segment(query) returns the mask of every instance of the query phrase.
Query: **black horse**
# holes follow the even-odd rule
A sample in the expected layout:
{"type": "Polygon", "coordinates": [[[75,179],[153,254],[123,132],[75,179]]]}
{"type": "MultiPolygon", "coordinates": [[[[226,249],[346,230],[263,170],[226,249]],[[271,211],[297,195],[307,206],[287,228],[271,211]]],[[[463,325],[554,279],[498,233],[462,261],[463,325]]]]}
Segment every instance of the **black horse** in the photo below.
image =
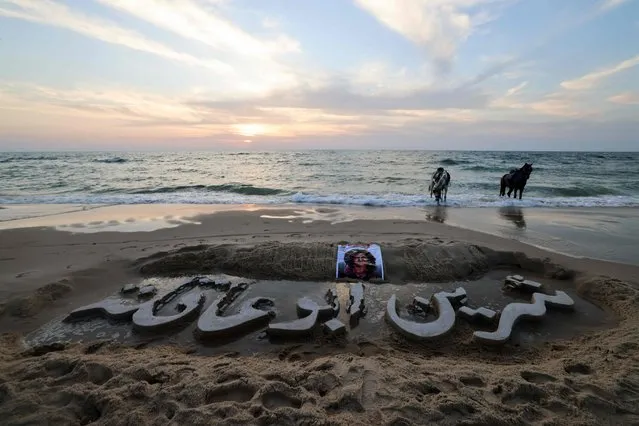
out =
{"type": "Polygon", "coordinates": [[[519,191],[519,199],[521,200],[524,188],[533,170],[532,164],[525,163],[523,167],[519,169],[514,169],[510,171],[510,173],[504,175],[501,179],[500,196],[506,195],[505,188],[510,188],[507,194],[510,198],[513,191],[515,191],[514,198],[517,198],[517,191],[519,191]]]}

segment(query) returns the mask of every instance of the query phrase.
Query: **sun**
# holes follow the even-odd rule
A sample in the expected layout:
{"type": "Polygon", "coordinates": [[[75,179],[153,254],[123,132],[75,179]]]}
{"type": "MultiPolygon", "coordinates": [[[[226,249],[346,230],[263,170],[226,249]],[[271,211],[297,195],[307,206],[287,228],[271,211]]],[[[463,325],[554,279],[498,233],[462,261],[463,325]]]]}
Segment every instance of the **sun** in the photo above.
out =
{"type": "Polygon", "coordinates": [[[266,133],[267,129],[265,125],[256,123],[248,123],[244,124],[239,124],[234,126],[237,133],[243,136],[248,137],[252,137],[260,135],[266,133]]]}

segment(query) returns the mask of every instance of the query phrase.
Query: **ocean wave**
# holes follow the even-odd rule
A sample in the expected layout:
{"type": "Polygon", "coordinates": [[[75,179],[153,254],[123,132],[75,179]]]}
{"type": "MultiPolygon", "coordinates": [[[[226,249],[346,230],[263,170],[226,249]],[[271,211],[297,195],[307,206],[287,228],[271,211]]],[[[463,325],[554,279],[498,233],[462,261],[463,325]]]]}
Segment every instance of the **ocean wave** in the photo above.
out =
{"type": "Polygon", "coordinates": [[[0,163],[6,163],[24,161],[51,161],[61,159],[56,156],[48,156],[44,155],[34,156],[26,155],[24,156],[16,156],[4,158],[0,159],[0,163]]]}
{"type": "MultiPolygon", "coordinates": [[[[496,196],[477,196],[465,194],[456,197],[449,194],[446,205],[450,207],[505,207],[509,206],[530,207],[624,207],[639,206],[639,197],[616,196],[602,197],[557,197],[553,198],[533,197],[526,197],[521,200],[496,196]]],[[[433,197],[419,195],[403,195],[395,194],[391,196],[365,195],[315,195],[298,193],[291,196],[291,201],[298,204],[321,204],[387,207],[421,207],[436,204],[433,197]]]]}
{"type": "Polygon", "coordinates": [[[613,195],[614,196],[623,194],[613,188],[597,185],[585,186],[556,187],[542,186],[531,186],[526,188],[527,191],[538,193],[554,197],[592,197],[613,195]]]}
{"type": "Polygon", "coordinates": [[[116,164],[128,162],[128,160],[120,157],[111,157],[113,158],[99,159],[94,159],[93,162],[100,163],[114,163],[116,164]]]}
{"type": "MultiPolygon", "coordinates": [[[[282,205],[334,205],[384,207],[423,207],[435,205],[435,200],[427,195],[393,194],[376,195],[370,194],[312,194],[300,192],[293,194],[261,195],[252,195],[230,192],[215,192],[203,191],[195,193],[191,190],[168,193],[88,194],[58,194],[19,196],[0,196],[0,204],[227,204],[282,205]]],[[[521,200],[504,197],[475,194],[449,194],[446,206],[456,208],[506,207],[511,206],[531,208],[540,207],[556,208],[583,207],[639,207],[639,197],[623,196],[577,197],[546,197],[526,196],[521,200]]]]}
{"type": "Polygon", "coordinates": [[[439,164],[450,166],[464,164],[470,163],[468,161],[464,160],[455,160],[450,158],[446,158],[438,162],[441,163],[439,164]]]}
{"type": "Polygon", "coordinates": [[[221,184],[219,185],[185,185],[165,187],[140,189],[131,191],[128,193],[135,194],[165,194],[196,191],[203,192],[225,192],[253,196],[277,195],[286,193],[287,191],[280,189],[262,187],[258,187],[248,184],[221,184]]]}
{"type": "MultiPolygon", "coordinates": [[[[462,168],[462,170],[467,171],[492,172],[493,172],[502,176],[503,174],[507,174],[510,170],[520,168],[515,166],[509,167],[501,165],[495,166],[475,165],[471,165],[462,168]]],[[[534,173],[539,171],[546,170],[546,168],[539,166],[534,166],[533,172],[533,176],[536,174],[534,173]]]]}
{"type": "Polygon", "coordinates": [[[464,167],[463,170],[474,171],[485,171],[498,172],[504,170],[504,168],[500,166],[490,166],[474,165],[472,166],[464,167]]]}

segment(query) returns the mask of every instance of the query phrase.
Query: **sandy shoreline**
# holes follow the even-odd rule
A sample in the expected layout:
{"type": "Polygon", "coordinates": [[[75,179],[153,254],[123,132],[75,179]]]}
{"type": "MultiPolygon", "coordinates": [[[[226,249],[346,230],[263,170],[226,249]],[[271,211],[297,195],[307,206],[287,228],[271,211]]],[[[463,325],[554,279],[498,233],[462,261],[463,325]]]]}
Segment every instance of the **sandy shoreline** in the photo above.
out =
{"type": "Polygon", "coordinates": [[[307,206],[293,205],[272,206],[258,205],[168,205],[7,205],[0,213],[0,231],[22,227],[50,227],[76,233],[117,232],[146,232],[198,222],[198,216],[237,211],[249,212],[260,211],[263,218],[302,221],[327,221],[333,224],[356,220],[395,220],[436,222],[515,240],[547,250],[569,255],[639,265],[634,247],[639,243],[639,214],[636,209],[621,207],[597,208],[520,208],[515,205],[501,208],[464,208],[428,207],[420,208],[307,206]]]}
{"type": "MultiPolygon", "coordinates": [[[[0,416],[16,424],[82,424],[93,420],[101,424],[419,424],[631,424],[639,422],[639,298],[637,266],[568,256],[531,246],[540,234],[552,234],[546,212],[525,210],[525,229],[517,212],[514,220],[486,210],[471,217],[451,208],[442,222],[441,212],[397,209],[268,208],[227,206],[210,215],[202,206],[114,207],[56,212],[43,217],[41,210],[22,220],[15,209],[0,231],[0,332],[4,332],[0,355],[0,416]],[[390,283],[450,283],[478,279],[502,270],[516,270],[553,282],[559,279],[570,291],[615,316],[615,327],[586,331],[573,338],[532,345],[509,345],[495,351],[470,342],[470,329],[462,327],[442,344],[413,344],[391,333],[385,338],[291,344],[251,356],[232,354],[197,357],[187,345],[132,347],[115,342],[73,344],[24,351],[20,336],[73,309],[108,296],[126,282],[146,277],[227,273],[257,280],[274,279],[331,282],[333,245],[341,241],[381,243],[390,283]],[[474,219],[483,232],[470,231],[474,219]],[[500,226],[511,224],[510,237],[500,226]],[[515,240],[522,229],[529,234],[515,240]]],[[[602,212],[591,211],[587,220],[577,213],[582,229],[600,222],[602,212]]],[[[633,219],[635,213],[619,208],[615,226],[633,219]]],[[[556,223],[566,219],[565,212],[553,212],[556,223]]]]}

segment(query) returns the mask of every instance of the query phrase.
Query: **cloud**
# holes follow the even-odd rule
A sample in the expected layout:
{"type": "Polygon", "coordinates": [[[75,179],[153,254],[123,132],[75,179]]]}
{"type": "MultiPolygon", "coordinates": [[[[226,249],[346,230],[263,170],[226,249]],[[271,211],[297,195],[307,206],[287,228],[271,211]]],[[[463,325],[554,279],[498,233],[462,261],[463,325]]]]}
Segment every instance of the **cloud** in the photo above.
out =
{"type": "Polygon", "coordinates": [[[471,85],[479,84],[497,75],[501,75],[507,78],[521,78],[521,72],[513,71],[513,68],[521,68],[524,66],[530,66],[532,63],[529,59],[538,51],[563,35],[603,15],[621,4],[633,0],[604,0],[604,2],[574,15],[569,19],[561,21],[561,25],[546,31],[540,35],[536,37],[537,41],[533,45],[520,49],[520,53],[514,56],[510,56],[504,55],[502,60],[496,63],[490,64],[485,70],[469,80],[466,84],[471,85]]]}
{"type": "Polygon", "coordinates": [[[267,29],[275,29],[279,28],[281,24],[280,23],[278,19],[271,17],[264,17],[261,22],[262,26],[267,29]]]}
{"type": "Polygon", "coordinates": [[[618,7],[619,6],[632,0],[603,0],[600,6],[602,10],[606,10],[618,7]]]}
{"type": "Polygon", "coordinates": [[[272,54],[299,52],[300,48],[299,42],[285,35],[281,35],[272,40],[263,41],[254,37],[235,25],[219,16],[214,7],[205,7],[205,5],[192,0],[173,0],[169,2],[162,0],[96,0],[105,5],[123,11],[143,20],[147,21],[160,28],[170,31],[187,39],[196,40],[219,51],[250,56],[267,57],[272,54]]]}
{"type": "Polygon", "coordinates": [[[446,1],[436,0],[354,0],[358,6],[373,16],[382,24],[421,47],[425,48],[439,65],[447,68],[453,60],[459,44],[466,40],[475,28],[494,18],[484,10],[475,11],[478,6],[485,6],[499,2],[499,0],[450,0],[446,1]]]}
{"type": "Polygon", "coordinates": [[[498,108],[521,108],[522,105],[521,102],[516,99],[518,94],[528,85],[528,81],[525,81],[509,89],[508,89],[504,95],[493,100],[490,104],[491,107],[498,108]]]}
{"type": "Polygon", "coordinates": [[[502,110],[518,110],[526,116],[551,116],[559,118],[581,118],[594,115],[598,112],[592,108],[589,104],[575,102],[575,97],[569,93],[563,91],[559,91],[547,94],[540,98],[524,100],[520,100],[520,95],[523,88],[527,86],[528,82],[524,82],[511,88],[501,97],[493,100],[489,106],[502,110]]]}
{"type": "Polygon", "coordinates": [[[618,64],[602,70],[590,73],[576,79],[562,82],[561,85],[564,89],[577,91],[582,90],[587,90],[592,88],[598,84],[602,80],[620,72],[633,67],[639,65],[639,55],[635,56],[635,57],[625,60],[618,64]]]}
{"type": "MultiPolygon", "coordinates": [[[[8,140],[21,141],[17,148],[28,146],[25,141],[36,141],[41,149],[50,149],[62,138],[78,149],[94,148],[151,149],[208,149],[242,144],[249,138],[256,149],[283,149],[291,142],[297,146],[321,148],[352,146],[364,146],[370,148],[388,148],[388,140],[397,140],[400,148],[420,148],[427,139],[430,149],[449,149],[451,139],[456,141],[456,148],[502,149],[517,140],[540,149],[539,141],[547,141],[547,147],[559,149],[561,142],[566,149],[574,149],[573,140],[594,140],[607,132],[611,135],[608,140],[624,141],[636,134],[639,123],[631,117],[624,121],[607,117],[590,117],[586,120],[572,110],[566,99],[554,94],[535,102],[515,104],[510,110],[479,107],[475,109],[456,107],[440,109],[402,109],[404,95],[383,96],[374,109],[361,109],[356,100],[363,100],[356,94],[345,109],[322,109],[318,106],[335,107],[334,102],[317,102],[313,108],[282,106],[263,106],[264,102],[250,101],[225,104],[191,101],[189,94],[179,98],[109,87],[82,87],[66,89],[29,84],[0,84],[0,139],[6,147],[14,146],[8,140]]],[[[510,89],[512,100],[523,92],[510,89]]]]}
{"type": "Polygon", "coordinates": [[[488,97],[480,91],[475,89],[460,89],[440,90],[427,87],[400,93],[387,92],[375,95],[359,93],[348,80],[336,76],[322,86],[316,87],[301,85],[297,89],[271,92],[268,96],[259,98],[227,102],[223,101],[196,100],[192,104],[220,108],[232,108],[249,103],[258,107],[278,107],[316,109],[335,111],[347,111],[364,113],[372,111],[396,110],[420,110],[453,108],[466,109],[484,108],[488,101],[488,97]]]}
{"type": "Polygon", "coordinates": [[[90,115],[110,119],[139,123],[146,122],[187,124],[200,122],[203,118],[191,107],[187,106],[172,98],[137,91],[106,88],[85,88],[63,89],[27,83],[5,83],[0,85],[0,98],[3,102],[3,106],[16,108],[23,107],[46,112],[63,113],[67,115],[90,115]]]}
{"type": "Polygon", "coordinates": [[[105,42],[123,46],[135,50],[153,54],[161,57],[191,65],[202,66],[220,73],[230,73],[233,69],[227,64],[215,59],[200,59],[188,54],[176,51],[160,43],[150,40],[135,32],[121,27],[109,21],[93,17],[71,10],[64,5],[48,0],[4,0],[5,4],[14,5],[15,9],[0,5],[0,16],[19,19],[67,29],[105,42]]]}
{"type": "Polygon", "coordinates": [[[512,96],[516,94],[526,87],[528,83],[528,81],[524,81],[518,85],[509,89],[506,94],[507,97],[512,96]]]}
{"type": "Polygon", "coordinates": [[[284,89],[295,85],[306,72],[296,71],[281,62],[282,55],[302,52],[300,43],[288,35],[281,33],[269,38],[259,38],[249,33],[222,16],[222,12],[227,11],[229,7],[221,8],[219,0],[211,1],[183,0],[96,0],[104,5],[149,23],[160,29],[205,46],[215,51],[215,56],[232,65],[235,71],[229,79],[214,89],[217,93],[226,92],[237,92],[240,96],[249,93],[253,95],[261,94],[277,88],[284,89]]]}
{"type": "Polygon", "coordinates": [[[584,115],[584,112],[575,109],[573,103],[568,100],[559,98],[544,99],[527,104],[524,106],[535,112],[545,115],[564,117],[580,117],[584,115]]]}
{"type": "Polygon", "coordinates": [[[608,98],[608,101],[614,103],[626,105],[639,105],[639,93],[625,92],[608,98]]]}

